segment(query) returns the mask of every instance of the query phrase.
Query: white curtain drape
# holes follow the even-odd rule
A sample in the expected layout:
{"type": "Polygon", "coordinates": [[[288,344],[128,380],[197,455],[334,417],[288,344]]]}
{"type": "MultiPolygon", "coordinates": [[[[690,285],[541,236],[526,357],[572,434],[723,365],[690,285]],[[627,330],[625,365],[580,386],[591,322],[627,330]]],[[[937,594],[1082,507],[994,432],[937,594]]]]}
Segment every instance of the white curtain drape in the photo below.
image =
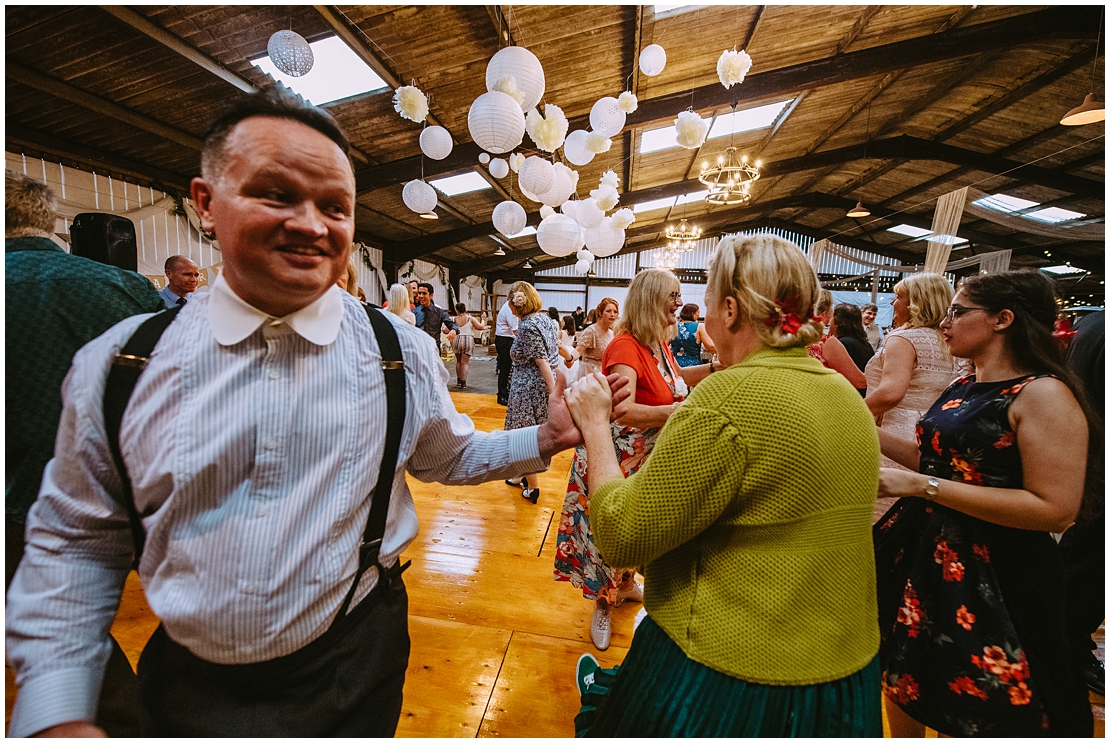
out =
{"type": "Polygon", "coordinates": [[[929,239],[924,271],[928,273],[943,273],[953,246],[957,239],[956,235],[964,208],[968,188],[965,187],[941,196],[937,203],[932,224],[932,233],[929,239]]]}
{"type": "Polygon", "coordinates": [[[823,239],[815,242],[811,245],[808,256],[809,261],[816,272],[820,264],[820,261],[823,255],[832,245],[828,239],[823,239]]]}

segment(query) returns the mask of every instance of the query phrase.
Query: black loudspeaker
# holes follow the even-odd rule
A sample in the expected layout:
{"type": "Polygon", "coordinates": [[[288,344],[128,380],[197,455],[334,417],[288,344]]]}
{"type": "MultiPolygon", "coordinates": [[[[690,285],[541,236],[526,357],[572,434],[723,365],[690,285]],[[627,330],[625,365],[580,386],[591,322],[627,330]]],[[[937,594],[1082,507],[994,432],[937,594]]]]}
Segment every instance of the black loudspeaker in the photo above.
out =
{"type": "Polygon", "coordinates": [[[129,218],[107,213],[81,213],[74,218],[70,228],[72,254],[131,271],[137,271],[137,247],[135,227],[129,218]]]}

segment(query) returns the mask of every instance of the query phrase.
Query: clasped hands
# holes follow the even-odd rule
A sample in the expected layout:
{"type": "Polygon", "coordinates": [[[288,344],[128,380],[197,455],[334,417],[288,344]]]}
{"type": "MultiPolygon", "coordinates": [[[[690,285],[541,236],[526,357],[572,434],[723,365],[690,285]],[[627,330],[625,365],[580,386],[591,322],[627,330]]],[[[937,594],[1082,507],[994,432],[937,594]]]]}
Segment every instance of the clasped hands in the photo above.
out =
{"type": "Polygon", "coordinates": [[[555,388],[549,396],[547,420],[539,427],[538,439],[541,456],[548,457],[559,451],[576,446],[583,441],[582,432],[589,426],[603,426],[607,432],[609,423],[623,413],[623,405],[631,401],[632,392],[627,378],[617,374],[605,376],[596,372],[580,379],[573,387],[567,389],[565,375],[555,367],[555,388]]]}

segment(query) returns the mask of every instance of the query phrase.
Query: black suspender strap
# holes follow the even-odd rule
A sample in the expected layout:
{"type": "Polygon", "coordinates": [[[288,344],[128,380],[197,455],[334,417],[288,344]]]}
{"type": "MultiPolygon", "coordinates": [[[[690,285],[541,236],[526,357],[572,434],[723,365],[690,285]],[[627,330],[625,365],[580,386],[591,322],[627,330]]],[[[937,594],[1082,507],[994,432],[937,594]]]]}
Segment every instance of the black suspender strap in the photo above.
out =
{"type": "Polygon", "coordinates": [[[345,617],[363,575],[370,566],[377,566],[379,575],[379,584],[395,579],[409,564],[387,570],[380,564],[379,557],[395,475],[406,412],[406,387],[403,357],[395,329],[380,310],[367,307],[366,311],[376,336],[381,356],[386,389],[387,415],[385,442],[378,479],[373,491],[370,511],[359,551],[359,564],[354,580],[334,621],[333,626],[345,617]]]}
{"type": "Polygon", "coordinates": [[[103,398],[103,413],[109,448],[121,481],[121,501],[127,510],[134,548],[134,565],[138,565],[145,542],[145,533],[135,504],[130,481],[121,453],[119,444],[120,428],[123,415],[140,375],[144,369],[151,353],[165,330],[180,311],[180,306],[160,312],[143,322],[112,361],[103,398]]]}

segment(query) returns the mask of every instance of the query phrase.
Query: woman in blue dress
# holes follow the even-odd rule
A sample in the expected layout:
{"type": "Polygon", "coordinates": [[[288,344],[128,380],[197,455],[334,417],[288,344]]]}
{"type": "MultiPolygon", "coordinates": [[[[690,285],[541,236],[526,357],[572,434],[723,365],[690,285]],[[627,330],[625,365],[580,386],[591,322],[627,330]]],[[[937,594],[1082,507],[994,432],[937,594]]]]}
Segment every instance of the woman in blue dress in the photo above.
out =
{"type": "Polygon", "coordinates": [[[704,363],[701,358],[703,344],[710,353],[716,352],[711,341],[706,334],[703,326],[699,322],[700,306],[694,303],[687,303],[681,308],[677,325],[677,335],[670,343],[672,352],[679,366],[684,367],[695,366],[704,363]]]}

